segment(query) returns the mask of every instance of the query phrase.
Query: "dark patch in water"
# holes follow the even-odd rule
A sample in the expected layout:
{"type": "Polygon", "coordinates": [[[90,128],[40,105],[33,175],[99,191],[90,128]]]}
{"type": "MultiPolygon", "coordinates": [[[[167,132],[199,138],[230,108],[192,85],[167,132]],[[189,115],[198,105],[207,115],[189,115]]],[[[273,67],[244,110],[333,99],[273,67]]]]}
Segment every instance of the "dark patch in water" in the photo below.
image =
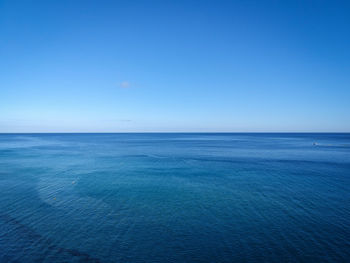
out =
{"type": "Polygon", "coordinates": [[[26,235],[30,239],[31,243],[38,243],[42,244],[52,252],[48,254],[67,254],[73,257],[78,257],[80,262],[99,263],[100,261],[99,259],[95,258],[88,254],[75,249],[64,248],[59,246],[55,245],[53,241],[42,236],[29,227],[23,224],[14,218],[6,214],[0,214],[0,220],[8,224],[12,224],[17,231],[23,235],[26,235]]]}

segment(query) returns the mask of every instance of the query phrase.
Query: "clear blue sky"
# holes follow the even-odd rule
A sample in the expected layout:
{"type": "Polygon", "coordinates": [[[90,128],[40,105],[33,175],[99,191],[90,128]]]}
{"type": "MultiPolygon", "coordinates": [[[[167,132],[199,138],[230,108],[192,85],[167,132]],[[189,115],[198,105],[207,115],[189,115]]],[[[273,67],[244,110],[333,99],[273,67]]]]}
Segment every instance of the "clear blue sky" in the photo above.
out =
{"type": "Polygon", "coordinates": [[[233,132],[250,131],[319,131],[350,132],[350,1],[188,1],[32,1],[0,0],[0,132],[72,132],[213,131],[233,132]]]}

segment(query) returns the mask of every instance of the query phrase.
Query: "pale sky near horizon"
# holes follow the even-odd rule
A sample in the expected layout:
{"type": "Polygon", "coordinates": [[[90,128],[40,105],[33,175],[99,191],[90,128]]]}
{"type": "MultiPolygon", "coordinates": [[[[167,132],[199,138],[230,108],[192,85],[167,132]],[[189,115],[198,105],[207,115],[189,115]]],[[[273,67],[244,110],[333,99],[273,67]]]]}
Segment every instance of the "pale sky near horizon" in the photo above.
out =
{"type": "Polygon", "coordinates": [[[121,1],[34,1],[0,0],[0,132],[233,132],[350,132],[350,1],[121,1]]]}

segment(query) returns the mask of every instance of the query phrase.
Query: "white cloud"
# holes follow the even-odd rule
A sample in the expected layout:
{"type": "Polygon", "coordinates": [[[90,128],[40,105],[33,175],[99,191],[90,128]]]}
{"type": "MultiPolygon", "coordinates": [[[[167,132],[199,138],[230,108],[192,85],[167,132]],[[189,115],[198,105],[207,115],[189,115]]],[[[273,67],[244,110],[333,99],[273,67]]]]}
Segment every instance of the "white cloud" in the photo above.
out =
{"type": "Polygon", "coordinates": [[[121,88],[130,88],[130,83],[127,81],[123,81],[120,85],[121,88]]]}

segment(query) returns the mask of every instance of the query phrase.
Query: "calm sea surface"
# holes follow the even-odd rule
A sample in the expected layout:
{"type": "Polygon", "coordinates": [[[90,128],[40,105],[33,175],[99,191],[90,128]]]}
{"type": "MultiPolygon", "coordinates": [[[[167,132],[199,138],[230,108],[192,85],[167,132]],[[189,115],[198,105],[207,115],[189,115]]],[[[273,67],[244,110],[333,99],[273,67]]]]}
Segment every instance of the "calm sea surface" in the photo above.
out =
{"type": "Polygon", "coordinates": [[[201,262],[350,262],[350,134],[0,134],[0,262],[201,262]]]}

